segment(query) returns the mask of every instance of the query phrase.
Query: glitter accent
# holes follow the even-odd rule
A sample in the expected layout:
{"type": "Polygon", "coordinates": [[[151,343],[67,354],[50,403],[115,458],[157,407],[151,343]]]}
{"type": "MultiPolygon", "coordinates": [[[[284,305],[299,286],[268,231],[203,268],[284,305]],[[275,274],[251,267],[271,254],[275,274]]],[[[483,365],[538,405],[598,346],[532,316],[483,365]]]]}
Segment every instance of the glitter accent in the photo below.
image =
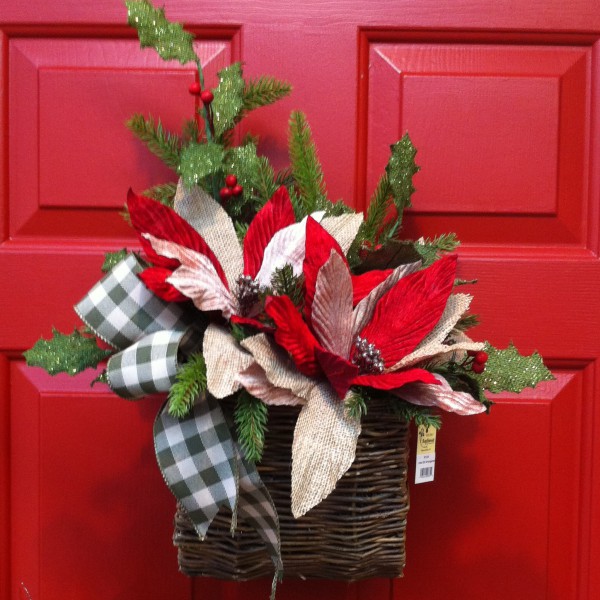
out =
{"type": "Polygon", "coordinates": [[[260,284],[249,275],[240,275],[237,280],[237,298],[239,306],[240,314],[244,316],[248,315],[250,311],[259,300],[260,284]]]}
{"type": "Polygon", "coordinates": [[[365,339],[357,335],[354,346],[354,354],[352,358],[352,362],[359,367],[359,372],[362,374],[382,373],[385,365],[380,352],[375,346],[374,344],[370,343],[365,339]]]}

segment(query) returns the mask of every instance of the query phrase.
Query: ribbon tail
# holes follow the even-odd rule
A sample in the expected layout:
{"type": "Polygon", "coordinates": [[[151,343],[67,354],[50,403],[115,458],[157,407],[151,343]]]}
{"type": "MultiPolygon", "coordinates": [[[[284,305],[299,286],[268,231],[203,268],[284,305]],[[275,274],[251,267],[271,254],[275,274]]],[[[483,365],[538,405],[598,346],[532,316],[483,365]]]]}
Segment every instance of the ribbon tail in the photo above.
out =
{"type": "Polygon", "coordinates": [[[164,478],[169,488],[185,509],[201,539],[205,537],[209,527],[221,506],[227,506],[232,512],[236,504],[237,490],[235,462],[236,458],[230,431],[223,413],[216,399],[208,395],[199,398],[190,414],[185,419],[178,419],[169,415],[166,404],[158,414],[154,427],[155,450],[158,463],[164,478]]]}

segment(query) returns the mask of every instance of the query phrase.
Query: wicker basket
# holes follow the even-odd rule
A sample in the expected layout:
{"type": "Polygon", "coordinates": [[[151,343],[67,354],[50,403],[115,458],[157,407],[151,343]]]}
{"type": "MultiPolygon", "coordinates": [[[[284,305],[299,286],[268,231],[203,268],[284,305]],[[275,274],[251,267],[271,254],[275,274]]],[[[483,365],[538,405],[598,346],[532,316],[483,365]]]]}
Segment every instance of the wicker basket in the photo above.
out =
{"type": "MultiPolygon", "coordinates": [[[[405,563],[405,532],[409,502],[407,482],[408,442],[408,425],[392,413],[386,401],[377,401],[369,405],[368,413],[364,418],[354,463],[328,498],[299,519],[292,518],[290,507],[290,481],[291,441],[298,412],[296,408],[278,407],[269,410],[269,431],[263,459],[258,469],[273,498],[280,520],[284,577],[339,579],[347,581],[376,577],[400,577],[405,563]]],[[[191,576],[203,576],[238,581],[273,575],[273,565],[258,535],[240,520],[236,534],[233,538],[229,531],[231,515],[221,511],[215,519],[204,542],[200,541],[183,509],[179,506],[175,518],[174,544],[178,547],[180,571],[191,576]]]]}

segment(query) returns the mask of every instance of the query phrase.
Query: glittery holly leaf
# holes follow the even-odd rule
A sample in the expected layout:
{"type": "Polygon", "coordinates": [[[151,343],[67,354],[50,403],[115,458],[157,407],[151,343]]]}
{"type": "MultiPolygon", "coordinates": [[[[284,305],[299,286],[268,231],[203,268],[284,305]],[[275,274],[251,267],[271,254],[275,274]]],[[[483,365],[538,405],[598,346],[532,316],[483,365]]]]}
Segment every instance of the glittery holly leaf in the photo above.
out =
{"type": "Polygon", "coordinates": [[[112,269],[116,265],[124,259],[126,258],[129,253],[127,249],[123,247],[123,249],[113,252],[109,252],[105,253],[105,257],[101,269],[103,273],[106,273],[112,269]]]}
{"type": "Polygon", "coordinates": [[[51,375],[63,372],[73,376],[89,368],[94,368],[103,360],[110,356],[113,352],[109,350],[103,350],[97,346],[95,338],[86,336],[76,329],[69,335],[63,334],[53,328],[53,337],[48,340],[41,339],[29,350],[24,353],[27,365],[41,367],[51,375]]]}
{"type": "Polygon", "coordinates": [[[499,350],[487,343],[485,349],[488,354],[488,359],[485,366],[485,370],[479,375],[472,374],[484,389],[493,393],[505,391],[518,393],[527,387],[535,387],[539,382],[554,379],[551,373],[545,366],[540,355],[536,351],[530,356],[521,356],[512,342],[506,350],[499,350]]]}
{"type": "Polygon", "coordinates": [[[243,106],[243,95],[245,83],[242,77],[241,63],[235,63],[218,72],[220,82],[218,86],[214,91],[214,100],[211,107],[213,113],[215,134],[218,138],[235,125],[238,116],[243,106]]]}
{"type": "MultiPolygon", "coordinates": [[[[230,215],[234,217],[239,217],[245,205],[252,201],[254,196],[254,192],[258,187],[260,183],[260,176],[261,164],[254,144],[250,143],[243,146],[235,147],[227,152],[224,162],[224,168],[227,173],[232,173],[236,175],[238,183],[243,187],[243,192],[240,196],[230,199],[225,207],[230,215]]],[[[264,203],[259,201],[258,204],[264,203]]],[[[269,198],[265,198],[264,202],[269,198]]]]}
{"type": "Polygon", "coordinates": [[[189,145],[182,151],[180,165],[179,169],[185,185],[189,188],[198,183],[206,176],[216,174],[222,169],[223,149],[220,145],[208,142],[204,144],[193,143],[189,145]]]}
{"type": "Polygon", "coordinates": [[[392,193],[394,203],[398,212],[398,218],[401,222],[403,210],[411,206],[411,197],[415,189],[412,182],[413,176],[419,171],[419,167],[415,163],[415,158],[417,151],[409,137],[406,133],[401,140],[391,146],[392,153],[386,168],[392,193]]]}
{"type": "Polygon", "coordinates": [[[198,60],[193,48],[193,35],[183,30],[180,24],[171,22],[165,17],[164,8],[155,9],[148,0],[135,0],[125,2],[128,13],[128,24],[137,30],[141,48],[150,47],[155,49],[163,60],[176,60],[183,64],[198,60]]]}

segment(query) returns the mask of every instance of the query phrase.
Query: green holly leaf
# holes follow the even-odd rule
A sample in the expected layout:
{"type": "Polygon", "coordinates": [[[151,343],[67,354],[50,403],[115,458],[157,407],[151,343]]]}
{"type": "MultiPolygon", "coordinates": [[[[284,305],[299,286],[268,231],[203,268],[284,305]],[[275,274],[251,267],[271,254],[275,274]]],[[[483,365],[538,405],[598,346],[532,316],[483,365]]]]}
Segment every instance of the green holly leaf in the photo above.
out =
{"type": "Polygon", "coordinates": [[[136,29],[142,48],[149,47],[154,48],[163,60],[176,60],[183,64],[198,60],[193,48],[193,35],[183,30],[180,24],[171,22],[165,17],[164,8],[155,9],[148,0],[134,0],[125,2],[128,13],[128,24],[136,29]]]}
{"type": "Polygon", "coordinates": [[[245,83],[242,77],[242,73],[241,64],[238,62],[225,68],[218,73],[220,82],[218,86],[214,91],[214,100],[211,106],[214,120],[215,135],[219,137],[234,126],[237,118],[243,108],[245,83]]]}
{"type": "Polygon", "coordinates": [[[187,146],[182,152],[180,165],[179,169],[185,185],[189,188],[198,183],[207,176],[217,174],[222,168],[222,164],[224,152],[223,147],[211,142],[199,144],[195,142],[187,146]]]}
{"type": "Polygon", "coordinates": [[[101,269],[103,273],[107,273],[116,265],[127,257],[129,253],[127,249],[123,247],[123,249],[113,252],[109,252],[105,253],[105,257],[101,269]]]}
{"type": "Polygon", "coordinates": [[[98,347],[95,338],[86,336],[76,329],[70,335],[64,334],[53,328],[53,337],[49,340],[41,339],[29,350],[24,353],[27,365],[40,367],[47,371],[51,376],[63,372],[73,376],[89,368],[94,368],[103,360],[112,354],[113,350],[104,350],[98,347]]]}
{"type": "Polygon", "coordinates": [[[539,382],[554,379],[553,375],[545,366],[540,355],[536,351],[530,356],[522,356],[512,343],[504,350],[496,349],[488,343],[485,348],[488,358],[484,371],[480,375],[473,374],[481,387],[493,393],[505,391],[517,393],[528,387],[534,388],[539,382]]]}
{"type": "Polygon", "coordinates": [[[417,151],[408,134],[404,134],[403,138],[391,146],[391,155],[386,169],[393,198],[400,220],[404,209],[411,207],[411,197],[415,190],[412,181],[413,176],[421,169],[415,163],[415,158],[417,151]]]}

